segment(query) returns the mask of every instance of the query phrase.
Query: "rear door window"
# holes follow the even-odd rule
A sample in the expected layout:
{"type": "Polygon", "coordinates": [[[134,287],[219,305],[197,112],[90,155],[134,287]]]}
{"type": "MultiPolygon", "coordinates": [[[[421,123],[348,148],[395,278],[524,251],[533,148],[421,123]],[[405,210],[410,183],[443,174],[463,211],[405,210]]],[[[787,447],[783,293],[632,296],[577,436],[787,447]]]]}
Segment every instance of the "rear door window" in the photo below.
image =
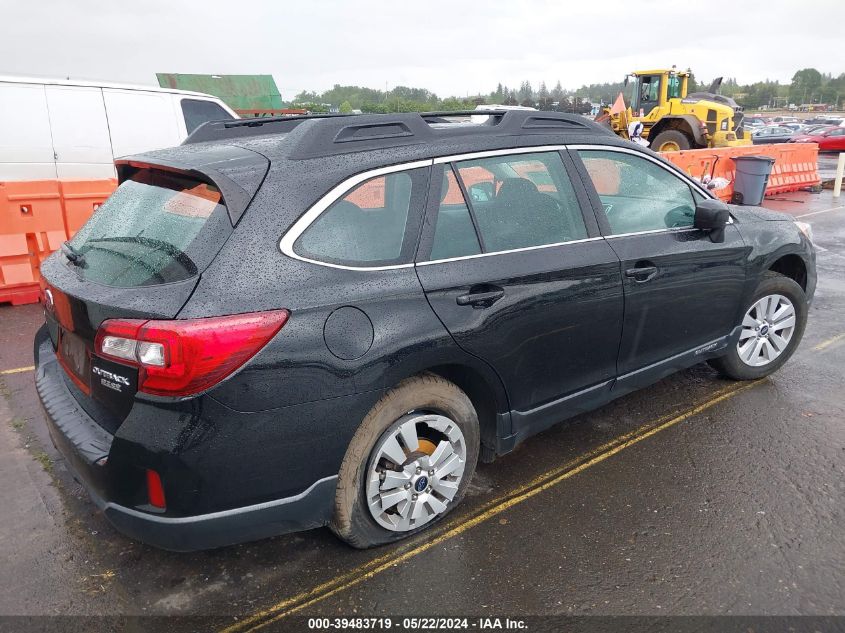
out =
{"type": "Polygon", "coordinates": [[[199,273],[208,265],[233,229],[221,192],[213,185],[181,174],[151,169],[141,169],[121,184],[74,237],[70,244],[83,255],[83,263],[78,268],[85,279],[117,287],[138,287],[182,281],[199,273]]]}
{"type": "MultiPolygon", "coordinates": [[[[469,210],[474,221],[481,248],[485,252],[495,252],[562,243],[587,238],[587,232],[579,202],[558,152],[538,152],[538,153],[506,155],[458,162],[454,166],[468,196],[469,210]]],[[[472,247],[471,240],[464,240],[466,251],[472,247]]],[[[435,234],[434,249],[438,249],[439,243],[435,234]]]]}
{"type": "Polygon", "coordinates": [[[437,215],[430,259],[437,260],[480,254],[481,249],[469,210],[454,172],[450,165],[439,165],[444,170],[440,204],[437,215]]]}

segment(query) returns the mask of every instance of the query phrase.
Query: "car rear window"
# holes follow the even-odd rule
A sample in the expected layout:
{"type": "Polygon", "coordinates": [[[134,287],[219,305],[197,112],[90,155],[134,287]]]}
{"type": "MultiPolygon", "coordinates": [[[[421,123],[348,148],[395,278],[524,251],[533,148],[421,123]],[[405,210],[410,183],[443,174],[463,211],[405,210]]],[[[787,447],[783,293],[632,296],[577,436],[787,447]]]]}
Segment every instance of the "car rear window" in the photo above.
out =
{"type": "Polygon", "coordinates": [[[84,279],[117,287],[137,287],[176,282],[195,276],[208,265],[233,229],[220,191],[213,185],[182,174],[151,169],[141,169],[120,185],[71,241],[71,246],[84,256],[79,268],[84,279]]]}

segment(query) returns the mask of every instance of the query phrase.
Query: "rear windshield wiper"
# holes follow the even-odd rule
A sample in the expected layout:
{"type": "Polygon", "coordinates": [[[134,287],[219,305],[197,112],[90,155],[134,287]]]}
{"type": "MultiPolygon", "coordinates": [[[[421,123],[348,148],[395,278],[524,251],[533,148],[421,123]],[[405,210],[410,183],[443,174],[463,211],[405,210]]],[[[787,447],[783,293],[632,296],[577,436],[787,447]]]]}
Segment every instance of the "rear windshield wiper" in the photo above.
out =
{"type": "Polygon", "coordinates": [[[84,266],[85,262],[83,253],[71,245],[69,241],[64,241],[60,247],[62,252],[71,263],[78,266],[84,266]]]}
{"type": "Polygon", "coordinates": [[[138,244],[157,251],[162,251],[174,261],[180,265],[191,275],[197,274],[197,267],[187,254],[175,246],[165,241],[154,238],[144,237],[140,236],[123,236],[92,238],[88,240],[87,244],[92,248],[98,248],[95,244],[107,242],[116,243],[125,243],[138,244]]]}

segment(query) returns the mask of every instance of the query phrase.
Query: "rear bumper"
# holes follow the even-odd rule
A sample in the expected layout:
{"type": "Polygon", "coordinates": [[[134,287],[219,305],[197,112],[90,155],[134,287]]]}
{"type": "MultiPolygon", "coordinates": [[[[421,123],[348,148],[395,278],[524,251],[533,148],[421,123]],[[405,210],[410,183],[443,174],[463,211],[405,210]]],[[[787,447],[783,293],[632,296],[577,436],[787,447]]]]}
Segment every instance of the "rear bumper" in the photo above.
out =
{"type": "Polygon", "coordinates": [[[317,481],[309,488],[298,495],[260,504],[196,516],[172,518],[152,515],[103,500],[89,490],[92,499],[97,506],[102,509],[107,519],[121,532],[132,538],[166,550],[185,552],[215,548],[323,526],[329,522],[335,494],[337,475],[317,481]]]}
{"type": "Polygon", "coordinates": [[[132,538],[166,550],[189,551],[214,548],[322,526],[330,521],[333,509],[337,476],[322,478],[297,495],[251,505],[193,516],[171,517],[149,513],[114,502],[110,497],[116,483],[109,459],[114,437],[97,424],[78,404],[65,383],[46,329],[42,328],[35,337],[36,388],[44,410],[52,442],[63,456],[75,478],[85,487],[93,501],[117,529],[132,538]]]}

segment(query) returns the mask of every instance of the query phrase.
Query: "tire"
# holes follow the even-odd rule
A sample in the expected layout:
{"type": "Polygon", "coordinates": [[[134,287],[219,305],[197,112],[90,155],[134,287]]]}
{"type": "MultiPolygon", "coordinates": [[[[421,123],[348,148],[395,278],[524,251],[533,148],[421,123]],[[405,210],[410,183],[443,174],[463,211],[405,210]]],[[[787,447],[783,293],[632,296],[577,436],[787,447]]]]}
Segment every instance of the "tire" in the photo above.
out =
{"type": "Polygon", "coordinates": [[[329,527],[340,538],[354,547],[363,549],[396,541],[422,531],[440,520],[460,502],[474,473],[480,449],[480,434],[477,414],[469,398],[454,384],[438,376],[427,373],[404,380],[385,394],[367,414],[351,441],[341,465],[336,492],[334,517],[329,527]],[[396,445],[405,452],[406,466],[385,459],[390,438],[402,438],[400,427],[408,428],[408,420],[419,432],[418,451],[409,451],[408,446],[396,445]],[[368,500],[377,499],[384,486],[384,480],[372,479],[380,471],[394,477],[404,477],[411,473],[411,479],[393,489],[393,493],[413,495],[386,510],[381,510],[383,503],[376,501],[372,510],[368,500]],[[433,473],[440,472],[425,460],[452,449],[455,456],[460,454],[462,447],[464,452],[463,468],[439,479],[433,473]],[[421,513],[433,515],[412,521],[411,525],[403,524],[414,512],[418,502],[421,513]],[[447,495],[453,494],[451,500],[440,494],[440,487],[448,485],[447,495]],[[415,493],[423,479],[430,484],[428,488],[415,493]],[[433,507],[447,506],[434,515],[433,507]],[[433,470],[419,471],[420,464],[433,470]],[[405,519],[401,516],[399,508],[405,509],[405,519]],[[462,437],[463,442],[452,438],[462,437]]]}
{"type": "Polygon", "coordinates": [[[684,133],[678,130],[671,129],[660,132],[652,141],[650,138],[650,148],[655,151],[674,151],[687,150],[691,148],[691,142],[688,136],[684,133]],[[661,146],[665,144],[674,144],[677,148],[662,150],[661,146]]]}
{"type": "MultiPolygon", "coordinates": [[[[744,327],[742,336],[746,337],[730,347],[728,354],[707,362],[723,375],[736,380],[755,380],[769,375],[777,370],[791,357],[801,340],[805,329],[808,312],[806,296],[801,286],[791,279],[780,274],[767,271],[744,310],[741,323],[744,327]],[[747,350],[742,356],[755,355],[756,350],[742,346],[752,344],[758,339],[753,335],[765,339],[764,346],[770,339],[774,348],[774,338],[769,339],[769,335],[778,336],[784,340],[787,329],[776,329],[788,321],[788,317],[782,317],[774,320],[775,325],[771,325],[762,333],[766,336],[759,336],[762,329],[752,330],[752,323],[759,314],[756,310],[752,316],[751,311],[764,299],[778,296],[791,303],[794,313],[794,325],[786,345],[778,344],[783,348],[770,360],[766,361],[767,352],[761,347],[760,355],[756,358],[762,363],[754,367],[753,361],[742,360],[741,349],[747,350]],[[745,327],[745,318],[751,319],[745,327]]],[[[773,310],[786,309],[786,301],[781,301],[775,306],[772,299],[773,310]]],[[[769,320],[764,320],[765,325],[769,324],[769,320]]]]}

